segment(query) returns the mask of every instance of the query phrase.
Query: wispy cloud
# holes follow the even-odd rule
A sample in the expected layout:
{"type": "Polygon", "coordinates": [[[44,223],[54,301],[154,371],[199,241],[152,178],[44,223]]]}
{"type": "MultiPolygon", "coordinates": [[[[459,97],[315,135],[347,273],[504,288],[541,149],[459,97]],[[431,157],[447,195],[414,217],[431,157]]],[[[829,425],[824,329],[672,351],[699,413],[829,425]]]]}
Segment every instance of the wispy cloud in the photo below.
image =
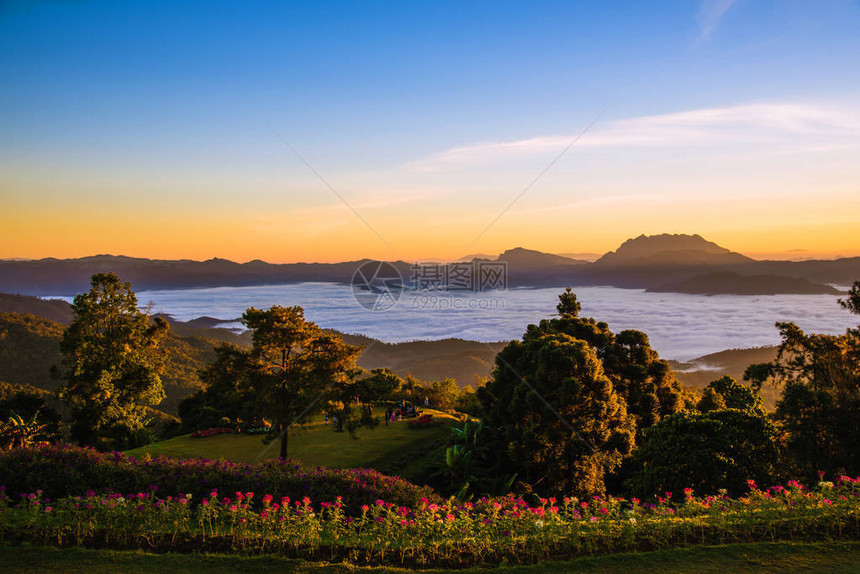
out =
{"type": "MultiPolygon", "coordinates": [[[[860,110],[804,103],[754,103],[729,107],[701,109],[667,114],[637,117],[614,121],[595,128],[578,142],[578,148],[685,146],[772,144],[810,145],[814,139],[819,145],[824,138],[829,145],[857,144],[860,133],[860,110]]],[[[407,166],[415,171],[430,171],[463,167],[475,164],[502,161],[537,154],[546,154],[562,148],[570,142],[571,135],[535,137],[504,142],[491,142],[453,148],[431,155],[407,166]]]]}
{"type": "Polygon", "coordinates": [[[737,2],[737,0],[703,0],[700,5],[697,19],[699,26],[698,42],[702,42],[708,39],[719,26],[725,15],[737,2]]]}

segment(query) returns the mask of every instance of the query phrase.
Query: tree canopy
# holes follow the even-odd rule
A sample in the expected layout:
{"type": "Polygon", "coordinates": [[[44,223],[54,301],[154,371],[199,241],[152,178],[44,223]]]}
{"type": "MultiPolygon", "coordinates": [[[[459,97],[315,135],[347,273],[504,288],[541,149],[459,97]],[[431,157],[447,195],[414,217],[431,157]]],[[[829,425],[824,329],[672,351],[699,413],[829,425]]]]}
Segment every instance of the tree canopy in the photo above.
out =
{"type": "Polygon", "coordinates": [[[159,375],[162,364],[159,343],[169,328],[167,322],[160,318],[152,319],[138,308],[138,302],[129,282],[122,282],[114,273],[100,273],[92,277],[90,291],[75,297],[72,305],[73,321],[65,331],[60,342],[64,383],[58,390],[59,397],[68,405],[72,415],[71,434],[80,443],[98,447],[122,449],[134,446],[146,423],[146,407],[158,405],[165,396],[159,375]]]}
{"type": "Polygon", "coordinates": [[[573,292],[569,288],[559,296],[558,317],[529,326],[521,341],[512,342],[500,352],[490,381],[477,391],[484,415],[484,431],[492,459],[483,462],[485,467],[496,469],[499,474],[519,473],[521,482],[538,492],[558,494],[599,494],[605,491],[605,479],[633,449],[637,430],[648,427],[685,407],[682,391],[667,364],[652,350],[644,333],[626,330],[614,336],[607,324],[579,316],[581,306],[573,292]]]}
{"type": "Polygon", "coordinates": [[[711,382],[705,389],[702,397],[697,406],[698,410],[702,412],[729,409],[735,409],[761,416],[766,415],[762,399],[755,390],[739,383],[733,377],[726,376],[711,382]]]}
{"type": "Polygon", "coordinates": [[[289,429],[294,425],[301,424],[324,407],[341,411],[342,417],[362,415],[350,408],[352,398],[349,388],[359,371],[355,363],[362,348],[345,344],[339,335],[322,330],[315,323],[305,320],[303,308],[274,306],[267,310],[260,310],[252,307],[246,310],[242,318],[244,324],[253,331],[251,351],[243,368],[258,412],[273,422],[273,433],[281,439],[280,456],[287,458],[289,429]]]}
{"type": "MultiPolygon", "coordinates": [[[[772,362],[750,366],[745,375],[754,385],[773,384],[782,388],[782,396],[777,405],[776,416],[788,433],[788,449],[795,467],[793,471],[813,478],[819,470],[830,474],[855,473],[860,469],[860,329],[849,329],[844,335],[805,334],[795,323],[782,322],[777,324],[782,340],[776,359],[772,362]]],[[[840,304],[852,313],[860,314],[860,282],[855,282],[846,300],[841,300],[840,304]]]]}

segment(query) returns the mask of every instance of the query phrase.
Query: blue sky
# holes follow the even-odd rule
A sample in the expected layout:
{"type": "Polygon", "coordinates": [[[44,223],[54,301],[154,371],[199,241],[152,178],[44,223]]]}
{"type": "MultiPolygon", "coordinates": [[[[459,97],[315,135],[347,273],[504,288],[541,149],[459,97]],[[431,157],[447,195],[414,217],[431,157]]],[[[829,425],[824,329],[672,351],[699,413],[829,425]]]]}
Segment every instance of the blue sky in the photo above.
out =
{"type": "Polygon", "coordinates": [[[639,232],[699,232],[741,251],[764,252],[801,248],[826,254],[860,249],[847,231],[860,225],[856,161],[860,131],[860,4],[846,1],[554,2],[57,2],[4,2],[0,11],[0,205],[6,206],[0,257],[76,256],[105,251],[144,256],[262,258],[274,260],[457,256],[464,249],[495,252],[521,244],[548,251],[602,251],[639,232]],[[473,246],[470,242],[579,132],[599,116],[589,132],[473,246]],[[267,124],[295,149],[390,245],[385,245],[272,133],[267,124]],[[149,225],[189,237],[180,245],[128,237],[143,233],[149,225]],[[586,215],[590,224],[565,231],[566,221],[586,215]]]}

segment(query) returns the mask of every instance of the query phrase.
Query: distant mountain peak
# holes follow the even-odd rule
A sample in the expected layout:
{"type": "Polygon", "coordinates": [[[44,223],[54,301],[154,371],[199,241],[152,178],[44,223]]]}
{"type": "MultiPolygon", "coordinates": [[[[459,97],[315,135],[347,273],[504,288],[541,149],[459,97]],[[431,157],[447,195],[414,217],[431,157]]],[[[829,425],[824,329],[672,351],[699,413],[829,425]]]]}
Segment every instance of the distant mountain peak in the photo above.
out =
{"type": "Polygon", "coordinates": [[[575,265],[587,262],[558,255],[546,253],[521,247],[516,247],[505,251],[498,256],[498,261],[505,262],[523,267],[530,266],[563,265],[575,265]]]}
{"type": "Polygon", "coordinates": [[[670,265],[733,264],[753,261],[743,255],[729,250],[703,238],[697,234],[662,234],[648,236],[643,234],[635,238],[629,239],[622,243],[616,251],[610,251],[596,262],[603,265],[670,265]]]}
{"type": "Polygon", "coordinates": [[[497,256],[484,253],[472,253],[459,258],[457,261],[469,262],[477,259],[482,260],[488,260],[493,261],[497,259],[497,256]]]}

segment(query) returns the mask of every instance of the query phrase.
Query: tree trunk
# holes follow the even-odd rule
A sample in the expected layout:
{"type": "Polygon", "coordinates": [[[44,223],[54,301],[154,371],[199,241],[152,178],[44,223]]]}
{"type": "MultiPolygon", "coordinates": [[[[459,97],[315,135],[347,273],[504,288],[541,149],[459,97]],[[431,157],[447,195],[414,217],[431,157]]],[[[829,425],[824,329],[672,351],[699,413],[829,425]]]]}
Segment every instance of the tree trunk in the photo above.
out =
{"type": "Polygon", "coordinates": [[[287,458],[288,448],[288,427],[284,427],[281,437],[280,450],[280,456],[283,460],[287,458]]]}

